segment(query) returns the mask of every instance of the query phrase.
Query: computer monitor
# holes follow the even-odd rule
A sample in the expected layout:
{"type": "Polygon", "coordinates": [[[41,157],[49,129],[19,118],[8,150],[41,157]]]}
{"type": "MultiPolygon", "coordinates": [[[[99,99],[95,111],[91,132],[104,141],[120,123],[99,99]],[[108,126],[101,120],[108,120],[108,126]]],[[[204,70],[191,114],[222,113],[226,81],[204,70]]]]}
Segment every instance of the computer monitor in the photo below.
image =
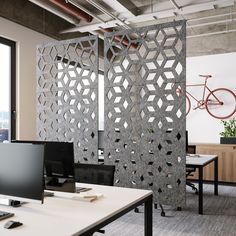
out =
{"type": "Polygon", "coordinates": [[[73,143],[66,142],[52,141],[46,141],[24,140],[12,140],[12,142],[22,143],[43,144],[45,145],[45,189],[50,190],[68,192],[75,192],[74,169],[74,154],[73,143]]]}
{"type": "Polygon", "coordinates": [[[0,198],[21,201],[39,202],[43,203],[43,195],[44,183],[43,179],[44,167],[44,145],[21,144],[17,143],[0,143],[0,198]]]}
{"type": "Polygon", "coordinates": [[[102,151],[104,150],[104,131],[102,130],[98,130],[98,149],[102,151]]]}
{"type": "Polygon", "coordinates": [[[73,143],[65,142],[58,142],[48,141],[50,142],[45,142],[45,161],[46,175],[49,176],[55,176],[67,178],[70,177],[74,177],[74,154],[73,143]]]}
{"type": "Polygon", "coordinates": [[[187,155],[192,154],[196,154],[196,145],[190,144],[189,143],[188,131],[186,129],[186,151],[187,155]]]}
{"type": "Polygon", "coordinates": [[[188,145],[189,147],[188,142],[188,131],[186,129],[186,142],[185,140],[186,148],[186,153],[188,153],[188,145]]]}

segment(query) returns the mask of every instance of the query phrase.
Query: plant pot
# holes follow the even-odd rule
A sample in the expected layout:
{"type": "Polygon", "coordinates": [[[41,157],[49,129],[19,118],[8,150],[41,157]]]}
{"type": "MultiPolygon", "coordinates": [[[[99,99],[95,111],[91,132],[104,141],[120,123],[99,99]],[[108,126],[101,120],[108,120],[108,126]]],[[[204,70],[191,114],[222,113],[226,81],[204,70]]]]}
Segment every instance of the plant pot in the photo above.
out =
{"type": "Polygon", "coordinates": [[[236,137],[221,137],[220,140],[220,144],[236,144],[236,137]]]}

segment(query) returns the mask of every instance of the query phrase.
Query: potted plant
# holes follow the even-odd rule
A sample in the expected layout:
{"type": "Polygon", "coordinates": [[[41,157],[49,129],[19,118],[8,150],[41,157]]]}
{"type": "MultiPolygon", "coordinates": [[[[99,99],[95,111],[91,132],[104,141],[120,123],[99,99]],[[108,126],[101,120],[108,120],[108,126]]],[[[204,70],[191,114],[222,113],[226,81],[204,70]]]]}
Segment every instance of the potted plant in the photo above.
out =
{"type": "Polygon", "coordinates": [[[223,144],[236,144],[236,120],[234,116],[233,118],[227,121],[223,121],[223,120],[221,121],[224,127],[224,131],[219,134],[223,137],[220,138],[220,143],[223,144]]]}

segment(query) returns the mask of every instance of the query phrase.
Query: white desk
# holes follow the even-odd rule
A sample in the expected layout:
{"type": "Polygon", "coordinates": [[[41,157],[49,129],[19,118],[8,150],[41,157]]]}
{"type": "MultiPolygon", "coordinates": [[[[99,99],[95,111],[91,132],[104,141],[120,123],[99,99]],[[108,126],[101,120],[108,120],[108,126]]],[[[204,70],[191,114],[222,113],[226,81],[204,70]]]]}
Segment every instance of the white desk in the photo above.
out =
{"type": "Polygon", "coordinates": [[[199,214],[203,214],[203,169],[204,167],[212,162],[214,162],[214,194],[217,195],[218,195],[218,156],[216,155],[205,155],[201,154],[198,156],[193,157],[191,156],[187,156],[186,159],[186,167],[198,168],[199,172],[198,171],[199,178],[198,176],[199,188],[199,214]]]}
{"type": "MultiPolygon", "coordinates": [[[[143,203],[145,204],[144,224],[145,228],[145,236],[152,236],[152,191],[107,186],[83,184],[79,184],[78,186],[87,187],[91,187],[93,192],[102,193],[103,197],[93,202],[87,202],[71,199],[71,197],[77,195],[72,193],[65,193],[55,192],[55,196],[45,198],[44,204],[28,203],[18,208],[12,208],[8,206],[0,206],[0,210],[16,213],[13,217],[0,221],[0,236],[39,236],[46,235],[44,236],[55,235],[59,236],[80,235],[92,235],[92,233],[113,221],[143,203]],[[24,225],[13,229],[6,229],[2,226],[9,220],[21,221],[24,225]]],[[[130,233],[135,235],[135,231],[130,233]]]]}

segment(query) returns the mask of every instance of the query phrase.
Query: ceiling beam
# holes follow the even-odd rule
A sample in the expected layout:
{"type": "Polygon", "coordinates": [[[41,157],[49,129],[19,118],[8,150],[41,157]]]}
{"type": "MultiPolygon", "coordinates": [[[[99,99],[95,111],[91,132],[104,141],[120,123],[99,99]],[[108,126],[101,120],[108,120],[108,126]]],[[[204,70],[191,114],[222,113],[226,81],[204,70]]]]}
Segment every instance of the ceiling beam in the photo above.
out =
{"type": "Polygon", "coordinates": [[[215,24],[220,24],[231,23],[235,23],[236,21],[236,19],[225,19],[223,20],[217,20],[215,21],[202,23],[194,24],[187,25],[187,28],[200,27],[207,26],[215,24]]]}
{"type": "Polygon", "coordinates": [[[100,17],[96,14],[93,13],[84,7],[76,1],[74,0],[67,0],[67,2],[68,2],[74,6],[80,9],[90,15],[95,19],[101,22],[105,23],[105,21],[100,17]]]}
{"type": "MultiPolygon", "coordinates": [[[[94,7],[105,14],[106,15],[119,22],[119,25],[124,26],[124,28],[128,29],[132,28],[127,24],[126,24],[125,20],[123,20],[118,17],[112,13],[110,12],[100,4],[92,0],[85,0],[89,3],[94,7]]],[[[100,26],[99,28],[101,28],[100,26]]]]}
{"type": "Polygon", "coordinates": [[[233,33],[231,32],[236,32],[236,29],[231,29],[227,30],[219,31],[204,33],[194,35],[190,35],[186,37],[189,38],[194,38],[201,37],[206,36],[204,37],[209,36],[222,34],[233,33]]]}
{"type": "Polygon", "coordinates": [[[134,10],[129,10],[129,3],[130,1],[113,0],[112,1],[110,0],[103,0],[104,3],[111,8],[115,10],[114,11],[118,13],[119,15],[119,17],[126,17],[124,18],[132,17],[136,16],[138,12],[136,7],[136,11],[134,10]]]}
{"type": "Polygon", "coordinates": [[[49,12],[27,0],[1,0],[0,16],[6,19],[14,22],[30,29],[38,32],[53,38],[59,40],[70,38],[80,37],[85,35],[78,32],[73,33],[69,34],[60,34],[59,32],[63,29],[68,28],[74,26],[72,24],[53,13],[49,12]]]}
{"type": "Polygon", "coordinates": [[[79,31],[80,32],[85,32],[98,30],[101,28],[105,28],[116,27],[118,23],[120,25],[125,25],[134,23],[135,24],[141,22],[142,22],[169,17],[174,17],[176,12],[182,15],[200,12],[198,11],[210,10],[214,9],[214,5],[219,5],[219,7],[223,7],[232,6],[234,5],[234,0],[213,0],[215,1],[210,1],[202,3],[185,6],[182,6],[180,10],[175,9],[173,12],[173,8],[151,13],[140,15],[133,17],[128,18],[122,22],[117,20],[118,19],[107,21],[109,22],[103,23],[99,23],[83,25],[82,24],[73,28],[72,28],[62,31],[62,33],[75,32],[79,31]]]}
{"type": "Polygon", "coordinates": [[[180,10],[181,8],[182,7],[178,5],[175,0],[170,0],[170,1],[177,10],[180,10]]]}
{"type": "Polygon", "coordinates": [[[139,9],[136,5],[131,2],[133,1],[121,0],[115,0],[121,4],[127,9],[135,16],[138,16],[136,15],[140,14],[140,10],[139,9]]]}
{"type": "Polygon", "coordinates": [[[111,20],[111,21],[104,23],[96,23],[87,25],[79,26],[71,28],[64,30],[63,30],[59,33],[79,32],[77,31],[82,32],[86,32],[91,31],[100,30],[100,28],[105,28],[103,29],[117,27],[117,25],[121,25],[120,21],[116,20],[111,20]]]}

